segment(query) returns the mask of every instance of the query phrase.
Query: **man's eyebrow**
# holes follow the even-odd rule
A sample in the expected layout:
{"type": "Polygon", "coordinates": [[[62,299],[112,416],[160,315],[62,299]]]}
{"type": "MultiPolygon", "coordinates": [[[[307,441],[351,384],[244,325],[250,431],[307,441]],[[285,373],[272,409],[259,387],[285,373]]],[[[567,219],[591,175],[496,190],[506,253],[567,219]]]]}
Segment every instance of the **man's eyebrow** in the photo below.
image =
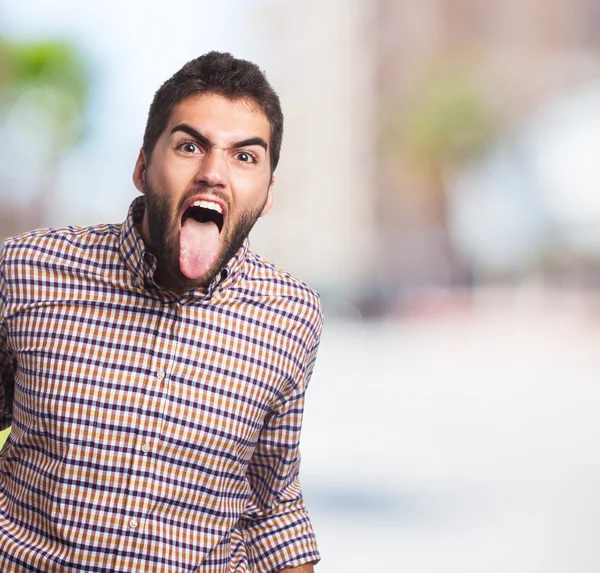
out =
{"type": "Polygon", "coordinates": [[[263,147],[267,152],[268,148],[268,144],[263,138],[259,137],[255,137],[247,139],[231,144],[231,148],[238,148],[252,146],[257,145],[263,147]]]}
{"type": "MultiPolygon", "coordinates": [[[[177,125],[172,128],[170,133],[172,134],[179,131],[186,133],[197,140],[201,144],[211,148],[214,144],[208,138],[199,131],[188,124],[183,123],[177,125]]],[[[253,137],[230,144],[230,148],[234,149],[257,145],[264,148],[266,152],[268,149],[268,144],[262,137],[253,137]]]]}
{"type": "Polygon", "coordinates": [[[210,140],[199,131],[187,124],[183,123],[177,125],[172,128],[170,133],[173,134],[178,131],[181,131],[189,135],[194,138],[200,143],[210,148],[213,144],[210,140]]]}

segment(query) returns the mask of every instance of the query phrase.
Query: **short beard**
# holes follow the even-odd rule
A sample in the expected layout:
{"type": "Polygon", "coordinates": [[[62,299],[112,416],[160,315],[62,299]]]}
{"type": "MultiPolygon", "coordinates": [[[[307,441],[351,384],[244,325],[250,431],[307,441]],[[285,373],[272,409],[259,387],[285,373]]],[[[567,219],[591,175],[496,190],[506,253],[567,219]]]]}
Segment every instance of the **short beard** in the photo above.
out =
{"type": "MultiPolygon", "coordinates": [[[[243,211],[232,229],[229,237],[224,237],[222,250],[214,264],[202,280],[189,279],[181,271],[178,255],[179,251],[179,221],[173,218],[178,212],[169,196],[163,196],[156,193],[147,177],[144,185],[145,205],[145,210],[152,247],[151,251],[157,259],[157,267],[156,278],[161,285],[179,294],[200,287],[206,288],[236,254],[249,234],[262,212],[267,200],[268,193],[262,205],[257,209],[243,211]]],[[[204,188],[199,188],[185,195],[191,195],[204,192],[204,188]]]]}

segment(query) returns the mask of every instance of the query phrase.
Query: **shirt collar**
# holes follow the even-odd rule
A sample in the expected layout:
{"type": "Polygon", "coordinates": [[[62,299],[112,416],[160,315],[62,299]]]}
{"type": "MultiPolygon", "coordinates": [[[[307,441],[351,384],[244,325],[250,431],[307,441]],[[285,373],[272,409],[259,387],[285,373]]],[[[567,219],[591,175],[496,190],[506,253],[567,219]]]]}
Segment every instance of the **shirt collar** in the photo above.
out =
{"type": "MultiPolygon", "coordinates": [[[[119,250],[123,261],[126,267],[133,276],[137,285],[144,287],[154,275],[156,268],[156,261],[153,255],[147,251],[143,240],[136,227],[142,221],[145,207],[145,198],[141,196],[135,198],[130,206],[127,217],[121,227],[119,239],[119,250]]],[[[181,299],[194,298],[211,298],[215,291],[223,291],[235,282],[242,271],[249,249],[249,241],[247,237],[234,256],[218,274],[207,288],[199,288],[176,297],[181,299]]]]}
{"type": "Polygon", "coordinates": [[[131,204],[126,218],[120,229],[119,244],[119,250],[123,261],[126,267],[138,283],[143,283],[145,277],[144,266],[144,260],[146,258],[146,251],[144,243],[139,233],[136,228],[136,224],[142,221],[144,211],[144,196],[136,198],[131,204]]]}

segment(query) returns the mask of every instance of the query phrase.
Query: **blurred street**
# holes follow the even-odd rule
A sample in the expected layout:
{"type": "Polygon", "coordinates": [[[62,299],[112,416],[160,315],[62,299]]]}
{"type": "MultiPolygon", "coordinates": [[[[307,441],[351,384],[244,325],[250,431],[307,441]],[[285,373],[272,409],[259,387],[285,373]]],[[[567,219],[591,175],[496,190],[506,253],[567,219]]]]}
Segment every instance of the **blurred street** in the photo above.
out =
{"type": "Polygon", "coordinates": [[[433,572],[590,573],[600,571],[600,494],[596,486],[600,475],[599,422],[600,316],[593,302],[578,296],[542,297],[527,291],[480,294],[470,309],[396,323],[327,323],[317,367],[309,391],[303,442],[303,482],[323,554],[322,572],[433,572]]]}

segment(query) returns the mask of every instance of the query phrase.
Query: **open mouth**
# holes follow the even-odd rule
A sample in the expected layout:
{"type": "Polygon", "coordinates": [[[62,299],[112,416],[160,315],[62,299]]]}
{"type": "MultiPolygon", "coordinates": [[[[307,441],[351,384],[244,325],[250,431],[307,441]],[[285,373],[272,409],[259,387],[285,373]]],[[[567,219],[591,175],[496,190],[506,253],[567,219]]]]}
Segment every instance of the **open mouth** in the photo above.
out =
{"type": "Polygon", "coordinates": [[[197,223],[206,223],[213,222],[217,227],[220,234],[224,223],[223,210],[219,204],[211,201],[202,200],[198,200],[188,207],[183,214],[182,219],[182,226],[189,218],[193,218],[197,223]]]}

